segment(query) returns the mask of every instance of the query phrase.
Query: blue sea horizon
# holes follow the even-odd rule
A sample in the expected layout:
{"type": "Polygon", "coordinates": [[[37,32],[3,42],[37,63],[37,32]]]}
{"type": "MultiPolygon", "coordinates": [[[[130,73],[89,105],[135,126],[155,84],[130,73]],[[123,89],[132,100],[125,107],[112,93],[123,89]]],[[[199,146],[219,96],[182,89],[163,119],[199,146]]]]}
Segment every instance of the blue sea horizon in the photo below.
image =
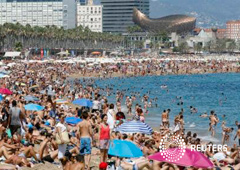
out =
{"type": "MultiPolygon", "coordinates": [[[[159,99],[155,102],[153,102],[153,107],[148,109],[149,113],[145,118],[146,123],[156,128],[161,124],[161,114],[164,109],[171,109],[170,118],[170,122],[172,127],[174,118],[180,111],[182,107],[184,110],[184,119],[186,132],[190,130],[193,133],[198,133],[198,136],[205,141],[212,141],[215,143],[221,143],[221,130],[222,132],[221,124],[224,119],[227,127],[233,127],[234,131],[230,136],[230,144],[233,144],[233,138],[236,132],[237,127],[235,125],[235,121],[239,121],[240,101],[240,74],[236,73],[219,73],[217,74],[184,75],[147,76],[141,77],[135,77],[117,78],[119,77],[104,79],[96,79],[94,84],[102,88],[108,87],[112,88],[110,97],[108,95],[108,100],[113,103],[116,103],[115,94],[117,90],[121,91],[126,90],[124,99],[122,103],[123,111],[126,113],[125,99],[126,95],[130,96],[132,92],[139,92],[141,97],[146,94],[152,99],[157,97],[159,99]],[[209,114],[211,110],[214,110],[220,120],[216,127],[216,136],[213,138],[208,130],[209,124],[209,118],[199,118],[200,114],[206,112],[209,114]],[[189,107],[191,106],[195,107],[198,111],[198,113],[191,114],[189,107]],[[178,97],[182,97],[183,105],[178,105],[179,101],[178,97]],[[166,90],[160,87],[165,84],[168,88],[166,90]],[[225,118],[221,117],[226,114],[225,118]]],[[[140,98],[138,98],[133,104],[133,110],[136,103],[144,106],[140,98]]],[[[105,96],[106,92],[104,92],[105,96]]]]}

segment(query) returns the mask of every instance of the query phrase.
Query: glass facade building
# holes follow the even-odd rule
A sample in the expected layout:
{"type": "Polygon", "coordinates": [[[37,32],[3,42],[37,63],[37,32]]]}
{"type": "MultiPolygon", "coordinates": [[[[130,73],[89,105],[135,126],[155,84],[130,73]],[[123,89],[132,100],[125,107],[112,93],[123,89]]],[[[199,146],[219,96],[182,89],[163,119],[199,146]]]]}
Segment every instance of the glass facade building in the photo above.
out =
{"type": "Polygon", "coordinates": [[[103,32],[120,33],[128,32],[127,31],[127,27],[132,26],[134,25],[133,18],[133,8],[135,7],[141,11],[148,16],[149,16],[149,0],[101,0],[101,4],[103,5],[103,32]]]}
{"type": "Polygon", "coordinates": [[[88,4],[88,0],[79,0],[80,5],[87,5],[88,4]]]}
{"type": "Polygon", "coordinates": [[[17,22],[23,25],[29,24],[32,26],[38,26],[55,25],[59,27],[63,27],[64,29],[68,29],[75,28],[76,26],[76,4],[75,0],[0,0],[0,24],[9,23],[17,23],[17,22]]]}

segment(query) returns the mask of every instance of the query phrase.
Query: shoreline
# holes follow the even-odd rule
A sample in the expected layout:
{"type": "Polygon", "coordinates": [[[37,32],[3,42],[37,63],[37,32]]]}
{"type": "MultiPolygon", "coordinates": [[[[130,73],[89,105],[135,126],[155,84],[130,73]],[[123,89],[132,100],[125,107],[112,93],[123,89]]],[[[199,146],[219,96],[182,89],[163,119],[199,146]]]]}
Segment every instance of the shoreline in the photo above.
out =
{"type": "Polygon", "coordinates": [[[240,71],[230,71],[226,72],[199,72],[183,73],[175,74],[177,73],[169,74],[163,74],[157,73],[141,75],[139,74],[135,75],[132,73],[126,75],[119,73],[115,73],[111,75],[107,76],[103,76],[97,73],[92,74],[92,73],[87,75],[77,74],[72,74],[67,77],[68,78],[74,79],[91,78],[107,78],[105,79],[114,78],[125,78],[138,77],[155,76],[172,76],[193,75],[199,75],[216,74],[229,74],[233,73],[240,74],[240,71]]]}

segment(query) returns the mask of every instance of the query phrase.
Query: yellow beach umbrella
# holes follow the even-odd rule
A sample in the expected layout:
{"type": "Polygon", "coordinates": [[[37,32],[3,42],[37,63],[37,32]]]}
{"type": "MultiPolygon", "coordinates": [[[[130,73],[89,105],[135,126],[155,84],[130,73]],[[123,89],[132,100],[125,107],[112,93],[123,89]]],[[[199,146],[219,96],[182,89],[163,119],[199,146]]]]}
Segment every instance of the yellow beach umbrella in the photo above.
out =
{"type": "Polygon", "coordinates": [[[40,86],[38,85],[34,85],[29,88],[38,88],[40,86]]]}
{"type": "Polygon", "coordinates": [[[26,86],[26,84],[25,83],[21,83],[17,82],[14,84],[22,86],[26,86]]]}

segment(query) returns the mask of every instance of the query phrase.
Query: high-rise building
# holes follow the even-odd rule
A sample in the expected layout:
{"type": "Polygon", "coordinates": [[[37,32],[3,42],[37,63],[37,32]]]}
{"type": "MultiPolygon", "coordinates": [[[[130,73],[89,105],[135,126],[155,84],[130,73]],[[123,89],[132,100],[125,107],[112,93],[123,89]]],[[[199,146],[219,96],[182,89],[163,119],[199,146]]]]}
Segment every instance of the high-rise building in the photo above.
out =
{"type": "Polygon", "coordinates": [[[127,28],[134,25],[133,20],[133,8],[135,7],[141,11],[148,16],[149,16],[149,0],[101,0],[101,4],[103,5],[103,32],[120,33],[122,33],[127,32],[127,28]]]}
{"type": "Polygon", "coordinates": [[[88,4],[88,0],[79,0],[80,5],[87,5],[88,4]]]}
{"type": "Polygon", "coordinates": [[[9,23],[17,23],[17,22],[24,25],[29,24],[32,26],[41,26],[54,25],[68,29],[75,28],[76,26],[76,1],[74,0],[0,0],[0,24],[9,23]]]}
{"type": "Polygon", "coordinates": [[[240,20],[236,20],[238,21],[228,21],[226,24],[226,28],[227,26],[226,31],[226,37],[230,39],[239,40],[240,38],[240,20]]]}
{"type": "Polygon", "coordinates": [[[77,26],[83,25],[81,26],[86,27],[88,27],[91,31],[96,32],[102,32],[102,5],[81,5],[79,2],[77,5],[77,26]]]}

